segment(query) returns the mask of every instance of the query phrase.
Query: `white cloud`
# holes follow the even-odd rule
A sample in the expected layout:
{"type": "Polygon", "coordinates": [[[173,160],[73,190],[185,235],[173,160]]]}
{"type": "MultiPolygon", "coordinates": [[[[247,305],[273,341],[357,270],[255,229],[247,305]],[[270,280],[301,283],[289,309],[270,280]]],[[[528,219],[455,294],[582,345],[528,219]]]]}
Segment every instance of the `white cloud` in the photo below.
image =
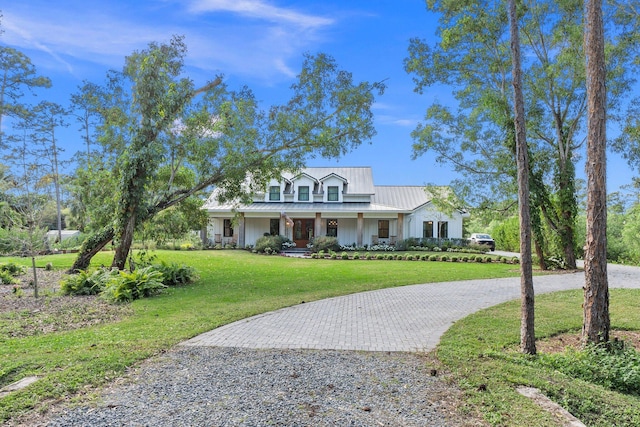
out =
{"type": "Polygon", "coordinates": [[[136,13],[132,13],[127,2],[116,1],[112,3],[90,2],[80,8],[75,0],[64,0],[56,3],[34,0],[27,3],[19,3],[3,8],[2,41],[23,51],[46,73],[46,69],[55,69],[76,75],[81,64],[100,64],[105,71],[110,68],[120,69],[124,62],[124,57],[134,50],[144,48],[150,41],[167,41],[173,34],[184,35],[189,50],[186,61],[187,65],[202,70],[205,74],[222,73],[262,81],[267,84],[289,79],[297,74],[297,68],[305,51],[319,50],[313,47],[323,42],[323,30],[336,23],[332,19],[278,6],[264,0],[193,0],[189,3],[178,1],[166,1],[160,8],[157,2],[136,2],[136,13]]]}
{"type": "Polygon", "coordinates": [[[335,20],[328,18],[319,16],[315,16],[295,11],[290,9],[278,7],[262,0],[193,0],[188,9],[195,13],[212,12],[230,12],[257,19],[267,20],[272,22],[293,24],[296,26],[307,28],[316,28],[333,24],[335,20]]]}

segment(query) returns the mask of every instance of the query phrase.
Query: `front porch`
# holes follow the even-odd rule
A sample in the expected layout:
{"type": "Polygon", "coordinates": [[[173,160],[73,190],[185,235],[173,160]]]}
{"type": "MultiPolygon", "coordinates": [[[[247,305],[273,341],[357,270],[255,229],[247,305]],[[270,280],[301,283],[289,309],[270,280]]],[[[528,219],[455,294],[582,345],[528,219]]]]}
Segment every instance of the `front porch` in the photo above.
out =
{"type": "Polygon", "coordinates": [[[313,238],[319,236],[329,236],[336,237],[341,244],[358,246],[382,244],[388,244],[392,245],[403,239],[404,213],[381,215],[359,212],[354,214],[336,213],[285,212],[268,217],[259,216],[254,213],[241,213],[233,218],[212,218],[207,231],[207,236],[215,236],[214,241],[208,240],[213,244],[223,244],[234,242],[241,248],[254,244],[259,237],[268,234],[279,234],[295,242],[297,248],[306,248],[313,238]],[[233,221],[232,232],[229,226],[224,229],[224,221],[233,221]],[[226,233],[221,232],[222,227],[226,233]]]}

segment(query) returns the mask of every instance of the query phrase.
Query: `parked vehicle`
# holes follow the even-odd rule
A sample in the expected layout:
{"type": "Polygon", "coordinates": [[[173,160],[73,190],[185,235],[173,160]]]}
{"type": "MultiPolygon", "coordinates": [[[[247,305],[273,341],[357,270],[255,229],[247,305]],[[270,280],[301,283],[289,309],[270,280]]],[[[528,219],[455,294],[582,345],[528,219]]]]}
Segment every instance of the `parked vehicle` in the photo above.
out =
{"type": "Polygon", "coordinates": [[[495,251],[495,242],[493,238],[488,234],[480,233],[472,233],[469,239],[470,242],[475,244],[484,245],[488,245],[491,251],[495,251]]]}

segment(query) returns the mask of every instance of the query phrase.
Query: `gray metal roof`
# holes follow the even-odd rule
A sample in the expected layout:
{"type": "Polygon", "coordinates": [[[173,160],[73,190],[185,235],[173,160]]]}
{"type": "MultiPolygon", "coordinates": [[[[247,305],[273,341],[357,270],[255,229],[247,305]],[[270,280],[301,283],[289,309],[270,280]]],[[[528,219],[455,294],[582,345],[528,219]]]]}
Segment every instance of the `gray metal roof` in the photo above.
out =
{"type": "Polygon", "coordinates": [[[235,206],[231,204],[219,205],[215,205],[208,204],[203,207],[210,212],[229,212],[234,208],[241,212],[262,212],[266,213],[271,212],[365,212],[405,212],[405,209],[401,209],[390,206],[382,205],[371,203],[280,203],[258,202],[247,205],[235,206]]]}
{"type": "Polygon", "coordinates": [[[332,174],[342,177],[348,182],[347,194],[371,195],[370,203],[365,202],[351,203],[309,203],[257,202],[240,206],[232,203],[218,204],[215,190],[202,208],[212,212],[229,212],[234,209],[243,212],[302,212],[306,211],[327,212],[410,212],[428,203],[432,197],[423,186],[374,186],[371,167],[315,167],[302,169],[299,173],[294,174],[288,173],[283,174],[283,178],[290,179],[304,173],[318,180],[332,174]]]}
{"type": "Polygon", "coordinates": [[[424,186],[375,186],[375,193],[371,200],[372,203],[381,205],[392,206],[398,209],[407,210],[413,210],[429,202],[432,198],[431,194],[426,189],[424,186]]]}
{"type": "Polygon", "coordinates": [[[371,167],[309,167],[303,169],[298,173],[283,173],[283,178],[290,180],[301,173],[305,173],[319,181],[328,176],[334,174],[345,179],[348,185],[347,190],[348,194],[374,194],[373,176],[371,167]]]}

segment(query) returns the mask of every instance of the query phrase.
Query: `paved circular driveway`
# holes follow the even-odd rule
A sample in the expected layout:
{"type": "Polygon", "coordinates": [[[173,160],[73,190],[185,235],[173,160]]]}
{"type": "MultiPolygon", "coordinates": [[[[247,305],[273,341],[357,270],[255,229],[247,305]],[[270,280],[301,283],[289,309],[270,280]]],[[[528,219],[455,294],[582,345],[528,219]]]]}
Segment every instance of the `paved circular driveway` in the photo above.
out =
{"type": "MultiPolygon", "coordinates": [[[[234,322],[198,336],[181,344],[187,346],[237,347],[259,349],[277,348],[382,351],[427,351],[435,348],[442,334],[456,321],[478,310],[520,297],[520,277],[500,279],[475,280],[406,286],[360,293],[297,305],[234,322]]],[[[534,277],[534,287],[536,295],[556,291],[582,288],[584,284],[584,273],[549,275],[534,277]]],[[[640,268],[609,264],[609,284],[611,288],[640,288],[640,268]]]]}

